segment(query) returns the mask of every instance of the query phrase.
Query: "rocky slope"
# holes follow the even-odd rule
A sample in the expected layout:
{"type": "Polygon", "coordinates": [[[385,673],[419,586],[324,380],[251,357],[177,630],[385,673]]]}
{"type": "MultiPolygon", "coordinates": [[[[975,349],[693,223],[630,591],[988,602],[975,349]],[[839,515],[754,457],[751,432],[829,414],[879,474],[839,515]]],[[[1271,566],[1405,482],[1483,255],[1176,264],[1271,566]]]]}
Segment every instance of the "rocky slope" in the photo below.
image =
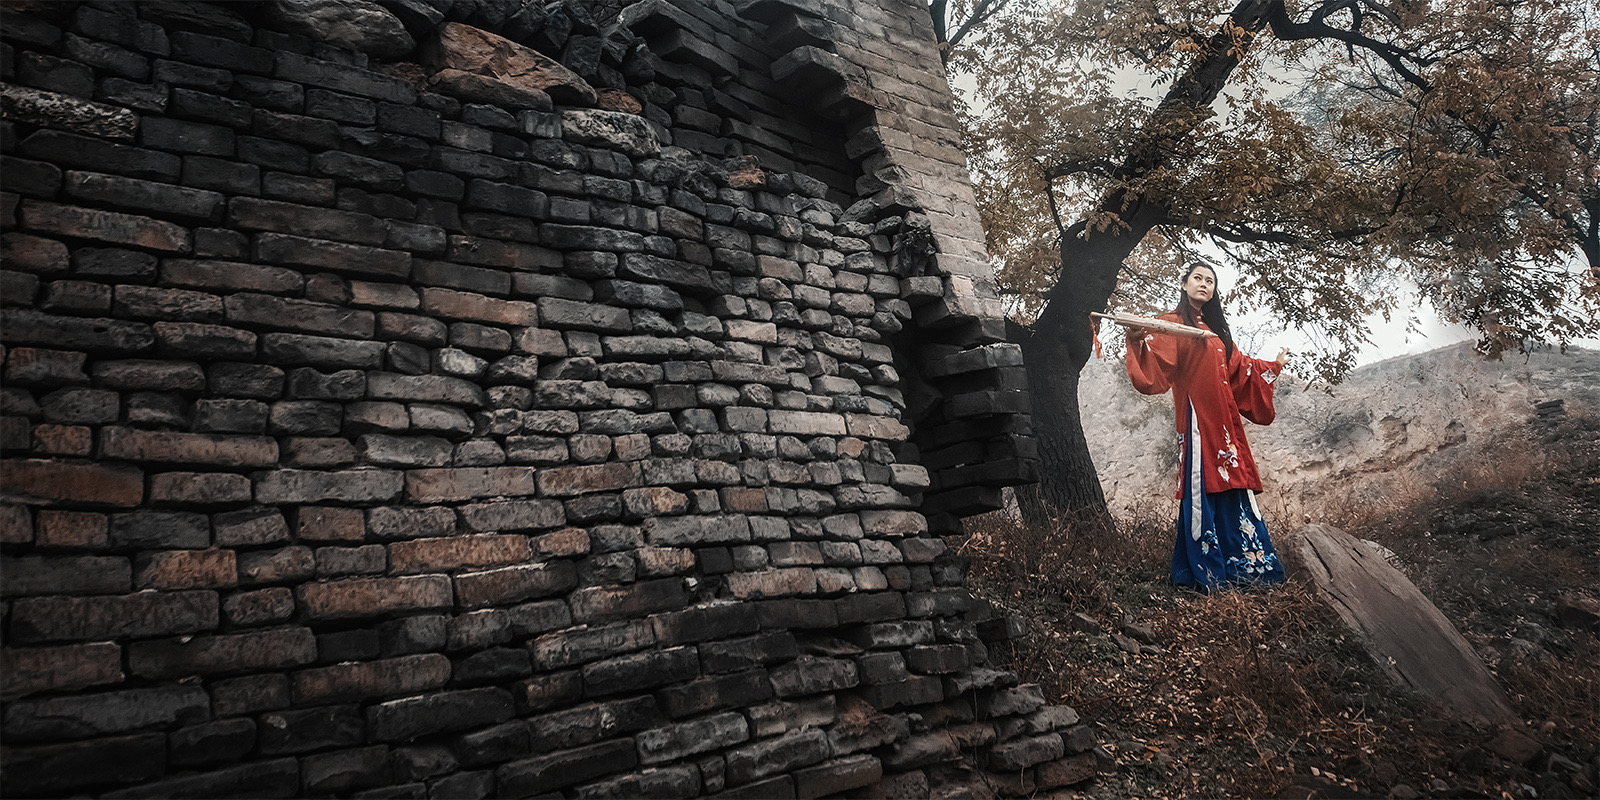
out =
{"type": "MultiPolygon", "coordinates": [[[[1354,370],[1337,387],[1285,376],[1277,386],[1277,421],[1268,427],[1247,425],[1248,435],[1265,484],[1264,512],[1323,520],[1352,506],[1383,503],[1431,488],[1441,476],[1471,466],[1490,482],[1499,470],[1537,470],[1543,453],[1522,438],[1540,403],[1561,399],[1568,414],[1600,413],[1600,351],[1572,349],[1565,353],[1543,351],[1491,361],[1473,351],[1471,343],[1462,343],[1421,354],[1391,359],[1354,370]]],[[[1085,369],[1080,396],[1086,435],[1110,505],[1118,512],[1169,502],[1175,483],[1176,453],[1170,396],[1146,397],[1134,391],[1118,358],[1094,361],[1085,369]]]]}

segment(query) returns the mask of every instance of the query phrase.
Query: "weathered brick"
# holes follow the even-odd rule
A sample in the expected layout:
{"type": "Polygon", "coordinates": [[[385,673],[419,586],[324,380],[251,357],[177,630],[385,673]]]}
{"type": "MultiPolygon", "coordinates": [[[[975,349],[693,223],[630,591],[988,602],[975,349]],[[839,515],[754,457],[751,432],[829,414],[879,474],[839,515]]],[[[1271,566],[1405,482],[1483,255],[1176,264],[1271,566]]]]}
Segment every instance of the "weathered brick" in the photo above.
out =
{"type": "Polygon", "coordinates": [[[300,291],[304,285],[304,278],[296,271],[275,266],[208,260],[166,259],[161,262],[160,275],[162,284],[218,292],[250,291],[271,294],[288,294],[300,291]]]}
{"type": "Polygon", "coordinates": [[[106,515],[87,512],[41,510],[38,515],[38,544],[42,546],[76,549],[95,550],[105,547],[108,542],[109,523],[106,515]]]}
{"type": "Polygon", "coordinates": [[[543,494],[555,496],[570,496],[596,492],[615,491],[637,485],[642,479],[637,464],[617,462],[604,464],[551,468],[538,472],[538,485],[543,494]]]}
{"type": "Polygon", "coordinates": [[[164,589],[228,588],[236,584],[238,576],[235,552],[231,550],[213,549],[209,550],[177,550],[143,553],[137,557],[134,583],[140,589],[164,589]]]}
{"type": "Polygon", "coordinates": [[[195,674],[207,675],[247,673],[286,669],[312,663],[316,658],[316,639],[307,628],[285,628],[253,632],[138,642],[129,645],[129,663],[132,674],[149,678],[174,678],[195,674]]]}
{"type": "Polygon", "coordinates": [[[94,364],[91,371],[96,385],[110,389],[125,391],[183,392],[199,391],[205,387],[206,379],[202,368],[198,363],[174,361],[139,359],[102,361],[94,364]]]}
{"type": "Polygon", "coordinates": [[[35,747],[17,748],[8,752],[7,791],[23,796],[68,791],[104,784],[126,784],[152,780],[164,773],[167,741],[165,734],[151,733],[35,747]]]}
{"type": "Polygon", "coordinates": [[[372,338],[375,328],[375,318],[372,312],[345,308],[334,305],[262,294],[241,293],[228,296],[223,302],[228,322],[233,325],[258,327],[337,337],[360,339],[372,338]]]}
{"type": "Polygon", "coordinates": [[[260,437],[151,431],[120,427],[107,427],[101,431],[101,454],[104,458],[124,460],[169,463],[200,464],[233,467],[271,467],[278,461],[278,444],[272,438],[260,437]]]}
{"type": "Polygon", "coordinates": [[[285,366],[308,366],[326,369],[378,369],[382,364],[385,347],[382,342],[350,340],[303,334],[281,333],[267,333],[260,336],[262,355],[273,363],[285,366]]]}
{"type": "Polygon", "coordinates": [[[514,714],[510,692],[497,688],[481,688],[461,691],[438,692],[418,697],[379,703],[367,709],[367,717],[372,737],[380,741],[408,740],[422,734],[461,730],[505,721],[514,714]]]}
{"type": "Polygon", "coordinates": [[[527,560],[531,554],[526,536],[484,534],[478,535],[415,539],[395,542],[389,546],[391,571],[397,574],[450,571],[503,565],[527,560]]]}
{"type": "Polygon", "coordinates": [[[248,478],[241,475],[222,473],[171,472],[152,475],[150,481],[150,499],[155,502],[198,504],[214,504],[248,502],[251,497],[251,486],[248,478]]]}
{"type": "Polygon", "coordinates": [[[571,563],[562,561],[543,564],[525,564],[478,572],[463,573],[454,577],[456,604],[462,608],[471,609],[505,605],[561,593],[570,590],[577,582],[576,570],[571,563]]]}
{"type": "Polygon", "coordinates": [[[256,737],[256,723],[250,719],[228,719],[189,725],[169,734],[170,765],[177,767],[201,767],[239,762],[254,748],[256,737]]]}
{"type": "Polygon", "coordinates": [[[859,682],[856,665],[846,660],[807,656],[803,656],[796,660],[773,669],[771,675],[774,688],[779,697],[791,697],[840,690],[855,686],[859,682]]]}
{"type": "Polygon", "coordinates": [[[385,616],[398,613],[450,608],[452,597],[450,578],[440,575],[393,578],[359,578],[303,585],[295,589],[301,605],[311,619],[354,619],[385,616]]]}
{"type": "Polygon", "coordinates": [[[787,772],[822,761],[829,755],[827,737],[821,730],[803,730],[752,743],[727,752],[726,780],[731,784],[741,784],[776,773],[787,772]]]}
{"type": "Polygon", "coordinates": [[[302,790],[308,793],[343,793],[389,783],[391,774],[388,747],[379,745],[368,747],[308,755],[301,759],[300,776],[302,790]]]}
{"type": "Polygon", "coordinates": [[[528,759],[510,762],[498,768],[495,773],[498,791],[511,796],[529,797],[632,768],[638,762],[633,740],[625,739],[595,744],[528,759]]]}
{"type": "Polygon", "coordinates": [[[750,670],[727,675],[702,677],[685,683],[661,689],[657,693],[663,709],[669,717],[678,718],[726,708],[744,708],[772,697],[773,690],[765,670],[750,670]]]}
{"type": "Polygon", "coordinates": [[[126,558],[98,556],[26,556],[22,557],[0,557],[0,573],[6,578],[0,589],[0,596],[9,597],[49,595],[115,594],[132,591],[131,566],[126,558]]]}
{"type": "Polygon", "coordinates": [[[581,623],[599,622],[617,619],[642,616],[656,612],[680,608],[688,603],[689,597],[680,578],[667,578],[617,587],[591,587],[575,591],[569,599],[575,620],[581,623]]]}
{"type": "Polygon", "coordinates": [[[451,661],[442,654],[428,653],[361,663],[344,664],[301,671],[293,674],[293,689],[295,702],[309,704],[363,700],[370,698],[413,694],[439,688],[445,685],[451,674],[451,661]]]}
{"type": "Polygon", "coordinates": [[[171,252],[189,252],[192,248],[192,239],[189,231],[175,224],[148,217],[27,200],[21,205],[21,218],[24,226],[33,231],[171,252]]]}
{"type": "Polygon", "coordinates": [[[817,586],[815,570],[795,566],[796,568],[770,569],[759,572],[737,572],[728,576],[728,587],[733,596],[740,599],[759,599],[790,596],[815,592],[817,586]]]}
{"type": "Polygon", "coordinates": [[[292,268],[324,269],[335,272],[382,278],[403,279],[411,273],[412,257],[406,252],[361,245],[275,233],[260,233],[255,235],[254,256],[255,260],[292,268]]]}
{"type": "MultiPolygon", "coordinates": [[[[306,752],[335,747],[346,747],[364,744],[366,739],[366,723],[360,708],[354,705],[339,705],[299,710],[273,711],[259,717],[258,750],[264,755],[306,752]]],[[[284,687],[284,698],[287,703],[288,689],[284,687]]]]}
{"type": "Polygon", "coordinates": [[[64,186],[69,197],[99,203],[103,203],[161,215],[171,215],[212,222],[220,220],[224,197],[221,193],[132,178],[90,172],[66,171],[64,186]]]}
{"type": "Polygon", "coordinates": [[[217,514],[212,518],[213,536],[216,544],[221,547],[256,546],[286,542],[289,538],[289,529],[278,509],[249,509],[240,511],[217,514]]]}
{"type": "Polygon", "coordinates": [[[646,621],[637,620],[606,625],[564,630],[539,637],[530,644],[531,657],[536,668],[547,671],[576,665],[619,654],[638,650],[655,644],[653,630],[646,621]]]}
{"type": "Polygon", "coordinates": [[[439,503],[502,496],[528,496],[538,493],[533,470],[520,467],[486,467],[482,468],[456,468],[411,470],[405,473],[406,494],[412,501],[420,503],[439,503]]]}
{"type": "Polygon", "coordinates": [[[642,730],[655,724],[661,718],[654,700],[650,695],[597,703],[589,703],[572,708],[531,718],[527,722],[533,748],[537,750],[555,750],[584,745],[597,741],[642,730]]]}
{"type": "Polygon", "coordinates": [[[203,720],[210,715],[210,698],[199,686],[167,686],[13,702],[7,710],[3,732],[8,738],[45,739],[84,738],[122,733],[147,728],[159,728],[203,720]]]}
{"type": "Polygon", "coordinates": [[[331,472],[282,469],[262,474],[256,481],[256,501],[267,504],[316,503],[326,502],[371,503],[388,502],[398,497],[405,482],[401,472],[386,470],[362,469],[331,472]]]}
{"type": "Polygon", "coordinates": [[[82,689],[101,685],[121,683],[123,679],[121,647],[108,641],[87,644],[22,648],[7,647],[0,651],[0,661],[7,676],[7,695],[12,697],[41,692],[82,689]]]}
{"type": "Polygon", "coordinates": [[[535,326],[538,322],[538,310],[534,303],[501,299],[448,289],[428,287],[422,290],[422,308],[431,314],[450,319],[467,320],[514,327],[535,326]]]}
{"type": "Polygon", "coordinates": [[[314,557],[310,548],[296,545],[267,551],[251,551],[240,553],[237,557],[241,585],[255,585],[281,583],[297,583],[310,577],[314,571],[314,557]]]}
{"type": "Polygon", "coordinates": [[[269,587],[269,588],[233,593],[223,598],[222,609],[225,618],[233,625],[245,627],[256,626],[285,622],[291,618],[295,610],[293,592],[288,587],[269,587]]]}
{"type": "Polygon", "coordinates": [[[219,621],[217,594],[211,591],[183,591],[167,593],[143,592],[128,595],[73,598],[61,597],[29,598],[16,601],[12,607],[12,635],[15,641],[26,643],[53,641],[102,641],[130,637],[170,636],[216,629],[219,621]]]}
{"type": "Polygon", "coordinates": [[[302,507],[296,510],[296,536],[299,541],[310,542],[360,542],[365,538],[366,528],[365,515],[360,509],[333,507],[302,507]]]}
{"type": "Polygon", "coordinates": [[[586,693],[592,696],[636,691],[691,679],[700,672],[694,647],[678,647],[619,656],[587,664],[582,669],[586,693]]]}
{"type": "Polygon", "coordinates": [[[3,328],[8,344],[17,345],[34,344],[91,351],[140,352],[149,350],[155,342],[153,330],[146,324],[103,318],[60,317],[28,309],[6,309],[0,312],[0,324],[3,328]]]}
{"type": "Polygon", "coordinates": [[[230,226],[237,228],[295,234],[300,236],[370,245],[382,245],[386,237],[386,228],[383,221],[370,215],[321,207],[299,205],[280,201],[241,197],[231,201],[228,206],[230,226]]]}

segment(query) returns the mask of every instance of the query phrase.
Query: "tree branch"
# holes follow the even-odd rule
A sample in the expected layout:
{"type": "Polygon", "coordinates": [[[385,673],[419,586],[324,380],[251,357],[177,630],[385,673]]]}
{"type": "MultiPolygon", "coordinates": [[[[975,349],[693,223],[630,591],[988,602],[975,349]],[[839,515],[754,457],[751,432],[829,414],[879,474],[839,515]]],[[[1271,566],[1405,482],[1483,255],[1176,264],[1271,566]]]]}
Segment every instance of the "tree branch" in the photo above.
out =
{"type": "Polygon", "coordinates": [[[1335,27],[1324,22],[1328,16],[1353,5],[1352,0],[1338,0],[1319,7],[1307,22],[1296,22],[1291,19],[1283,2],[1273,2],[1269,11],[1269,21],[1275,38],[1286,41],[1317,39],[1329,39],[1343,42],[1352,47],[1358,47],[1371,52],[1383,60],[1406,81],[1423,90],[1431,89],[1431,84],[1407,64],[1408,60],[1420,69],[1432,63],[1432,59],[1425,58],[1403,48],[1367,37],[1359,32],[1360,15],[1352,11],[1353,29],[1335,27]]]}

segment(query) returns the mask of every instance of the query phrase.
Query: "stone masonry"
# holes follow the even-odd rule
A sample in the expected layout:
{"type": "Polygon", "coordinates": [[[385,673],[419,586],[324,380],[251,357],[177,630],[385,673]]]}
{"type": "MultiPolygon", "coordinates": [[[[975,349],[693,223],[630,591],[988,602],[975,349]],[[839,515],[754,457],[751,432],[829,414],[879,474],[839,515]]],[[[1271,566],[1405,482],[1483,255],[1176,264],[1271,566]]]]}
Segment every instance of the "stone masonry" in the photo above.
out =
{"type": "Polygon", "coordinates": [[[1019,796],[1093,777],[1093,737],[1074,712],[987,663],[986,648],[1012,626],[966,592],[962,565],[942,538],[1036,473],[1018,350],[1006,342],[930,21],[920,0],[646,0],[630,3],[489,0],[272,0],[265,2],[18,2],[0,9],[0,222],[3,226],[0,422],[0,608],[4,621],[1,791],[8,796],[747,797],[1019,796]]]}

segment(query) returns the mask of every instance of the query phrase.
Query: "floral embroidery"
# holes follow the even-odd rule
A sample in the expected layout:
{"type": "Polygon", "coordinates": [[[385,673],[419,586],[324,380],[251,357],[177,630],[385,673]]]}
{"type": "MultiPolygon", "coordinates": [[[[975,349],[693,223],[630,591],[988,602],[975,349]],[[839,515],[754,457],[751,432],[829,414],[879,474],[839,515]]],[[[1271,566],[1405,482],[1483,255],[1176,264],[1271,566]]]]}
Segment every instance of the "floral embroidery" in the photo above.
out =
{"type": "Polygon", "coordinates": [[[1238,448],[1231,442],[1231,435],[1224,429],[1224,449],[1218,450],[1216,456],[1217,463],[1216,468],[1221,478],[1225,482],[1230,481],[1229,467],[1239,468],[1238,448]]]}

